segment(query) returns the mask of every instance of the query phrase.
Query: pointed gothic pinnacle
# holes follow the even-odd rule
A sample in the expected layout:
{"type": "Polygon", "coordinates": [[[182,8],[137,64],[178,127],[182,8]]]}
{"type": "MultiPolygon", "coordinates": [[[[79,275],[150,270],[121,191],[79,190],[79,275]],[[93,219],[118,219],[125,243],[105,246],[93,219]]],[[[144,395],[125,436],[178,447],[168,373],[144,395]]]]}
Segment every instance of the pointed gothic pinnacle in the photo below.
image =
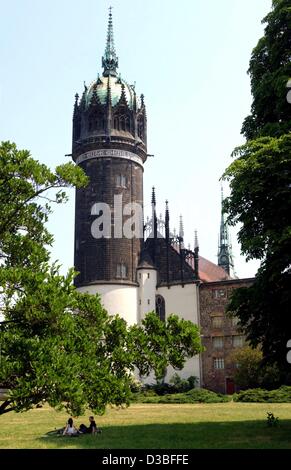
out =
{"type": "Polygon", "coordinates": [[[197,230],[195,230],[194,235],[194,250],[197,249],[199,249],[199,244],[198,239],[197,230]]]}
{"type": "Polygon", "coordinates": [[[168,223],[169,221],[169,211],[168,200],[166,200],[165,203],[165,222],[168,223]]]}
{"type": "Polygon", "coordinates": [[[183,219],[182,215],[180,215],[179,230],[179,236],[182,238],[184,238],[184,232],[183,219]]]}
{"type": "Polygon", "coordinates": [[[151,202],[153,206],[156,206],[156,200],[155,191],[155,187],[152,187],[152,198],[151,202]]]}
{"type": "Polygon", "coordinates": [[[74,115],[77,113],[78,109],[78,102],[79,96],[77,92],[75,95],[74,111],[74,115]]]}
{"type": "Polygon", "coordinates": [[[127,104],[128,104],[127,101],[125,90],[125,86],[123,82],[121,82],[121,93],[119,101],[122,102],[122,101],[126,103],[127,104]]]}
{"type": "Polygon", "coordinates": [[[115,51],[114,39],[113,34],[112,8],[113,7],[109,7],[109,12],[108,27],[106,43],[105,52],[102,58],[102,66],[104,69],[103,76],[117,76],[117,72],[116,70],[118,67],[118,58],[115,51]]]}

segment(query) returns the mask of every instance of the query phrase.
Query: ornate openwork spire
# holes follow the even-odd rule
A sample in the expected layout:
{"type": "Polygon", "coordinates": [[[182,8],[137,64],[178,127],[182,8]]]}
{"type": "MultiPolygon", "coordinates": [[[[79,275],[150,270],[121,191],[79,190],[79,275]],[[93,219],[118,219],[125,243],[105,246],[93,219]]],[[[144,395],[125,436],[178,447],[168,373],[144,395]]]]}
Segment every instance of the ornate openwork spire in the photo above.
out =
{"type": "Polygon", "coordinates": [[[232,252],[232,248],[229,235],[228,226],[223,209],[223,202],[224,198],[223,191],[223,187],[221,187],[221,215],[220,232],[219,236],[218,257],[218,266],[221,266],[228,274],[232,274],[234,267],[232,252]]]}
{"type": "Polygon", "coordinates": [[[114,43],[113,30],[112,11],[112,7],[109,7],[109,14],[108,27],[106,44],[104,56],[102,58],[102,66],[104,69],[103,76],[117,76],[118,60],[115,49],[114,43]]]}

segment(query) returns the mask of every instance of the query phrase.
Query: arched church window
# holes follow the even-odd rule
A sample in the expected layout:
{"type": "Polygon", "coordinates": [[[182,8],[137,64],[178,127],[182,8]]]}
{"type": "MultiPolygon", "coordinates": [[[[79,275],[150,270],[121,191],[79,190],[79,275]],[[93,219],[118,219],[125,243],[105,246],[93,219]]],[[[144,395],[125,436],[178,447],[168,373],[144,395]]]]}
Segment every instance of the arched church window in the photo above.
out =
{"type": "Polygon", "coordinates": [[[116,276],[117,278],[126,279],[128,276],[128,269],[126,264],[124,263],[118,263],[117,265],[116,276]]]}
{"type": "Polygon", "coordinates": [[[156,313],[160,319],[161,321],[165,321],[165,300],[163,296],[159,295],[157,295],[156,298],[156,313]]]}

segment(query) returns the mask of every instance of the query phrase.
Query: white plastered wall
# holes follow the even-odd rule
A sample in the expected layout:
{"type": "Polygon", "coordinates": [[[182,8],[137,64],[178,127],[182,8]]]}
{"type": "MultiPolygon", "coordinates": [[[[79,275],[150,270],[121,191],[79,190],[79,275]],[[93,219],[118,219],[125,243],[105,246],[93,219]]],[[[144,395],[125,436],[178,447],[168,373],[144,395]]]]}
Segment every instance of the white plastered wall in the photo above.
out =
{"type": "Polygon", "coordinates": [[[139,295],[138,304],[138,309],[139,315],[138,322],[142,321],[147,313],[155,310],[156,306],[155,305],[156,290],[157,278],[157,273],[155,269],[150,269],[142,268],[137,271],[139,286],[138,297],[139,295]]]}
{"type": "MultiPolygon", "coordinates": [[[[199,289],[197,284],[187,284],[182,287],[181,285],[166,287],[161,287],[157,289],[157,293],[163,296],[165,300],[166,318],[172,313],[177,314],[182,318],[189,320],[198,325],[199,325],[199,289]]],[[[180,371],[176,371],[172,367],[168,367],[165,381],[169,382],[170,378],[176,373],[182,378],[187,378],[190,376],[196,376],[199,380],[199,386],[201,382],[200,367],[200,359],[198,354],[192,358],[186,361],[184,368],[180,371]]]]}
{"type": "Polygon", "coordinates": [[[137,312],[138,302],[138,287],[116,284],[98,284],[94,285],[91,285],[79,287],[77,291],[86,292],[93,295],[97,293],[100,294],[102,303],[104,307],[108,312],[111,315],[119,314],[130,325],[137,323],[139,321],[137,312]]]}

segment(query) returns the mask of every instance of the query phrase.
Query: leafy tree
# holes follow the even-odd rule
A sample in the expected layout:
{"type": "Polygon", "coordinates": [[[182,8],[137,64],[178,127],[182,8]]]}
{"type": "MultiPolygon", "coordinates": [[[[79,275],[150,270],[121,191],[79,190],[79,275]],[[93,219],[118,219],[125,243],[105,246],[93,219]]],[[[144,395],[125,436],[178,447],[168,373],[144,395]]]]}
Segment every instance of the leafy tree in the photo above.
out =
{"type": "Polygon", "coordinates": [[[291,298],[291,193],[291,108],[286,98],[287,92],[287,82],[291,75],[290,53],[291,47],[291,9],[290,0],[273,0],[273,9],[263,21],[266,23],[265,33],[254,50],[250,62],[251,87],[253,96],[252,114],[245,119],[242,130],[247,140],[246,144],[234,150],[233,155],[236,159],[225,171],[223,178],[229,181],[231,193],[224,203],[224,209],[228,214],[228,220],[231,225],[241,224],[238,236],[244,254],[250,259],[257,259],[261,261],[261,266],[251,287],[234,290],[228,309],[240,318],[240,324],[251,346],[255,347],[261,344],[264,363],[278,363],[282,373],[282,380],[287,380],[288,372],[290,368],[286,360],[286,345],[291,336],[290,302],[291,298]]]}
{"type": "Polygon", "coordinates": [[[280,379],[280,373],[276,364],[261,366],[263,356],[262,351],[258,348],[252,348],[249,346],[245,346],[233,352],[231,359],[237,366],[234,376],[235,382],[241,389],[256,388],[261,387],[269,389],[275,388],[279,385],[280,379]]]}
{"type": "Polygon", "coordinates": [[[0,147],[0,209],[2,216],[0,223],[0,289],[1,311],[5,321],[0,324],[0,383],[9,389],[8,396],[0,406],[0,415],[12,411],[25,411],[44,401],[57,408],[63,407],[73,415],[81,414],[87,406],[95,412],[103,413],[107,404],[121,405],[129,403],[130,389],[135,368],[139,368],[143,374],[147,374],[153,369],[158,377],[167,364],[181,369],[186,358],[196,354],[202,349],[197,326],[172,315],[165,324],[153,313],[148,315],[141,325],[128,328],[123,318],[109,316],[102,306],[99,297],[78,293],[73,285],[74,271],[70,270],[66,276],[60,275],[58,265],[50,264],[48,248],[54,240],[45,227],[53,202],[62,203],[67,199],[64,189],[70,186],[82,186],[88,181],[81,169],[71,164],[61,165],[53,172],[32,158],[28,151],[18,151],[14,143],[4,142],[0,147]]]}
{"type": "Polygon", "coordinates": [[[261,22],[266,25],[264,36],[259,41],[252,53],[248,71],[251,79],[251,88],[253,99],[251,111],[251,115],[245,118],[242,128],[242,132],[249,141],[260,136],[277,136],[290,132],[291,124],[290,105],[286,99],[287,90],[286,89],[287,82],[291,77],[291,64],[290,60],[291,40],[291,7],[290,0],[273,0],[273,6],[272,10],[261,22]]]}

